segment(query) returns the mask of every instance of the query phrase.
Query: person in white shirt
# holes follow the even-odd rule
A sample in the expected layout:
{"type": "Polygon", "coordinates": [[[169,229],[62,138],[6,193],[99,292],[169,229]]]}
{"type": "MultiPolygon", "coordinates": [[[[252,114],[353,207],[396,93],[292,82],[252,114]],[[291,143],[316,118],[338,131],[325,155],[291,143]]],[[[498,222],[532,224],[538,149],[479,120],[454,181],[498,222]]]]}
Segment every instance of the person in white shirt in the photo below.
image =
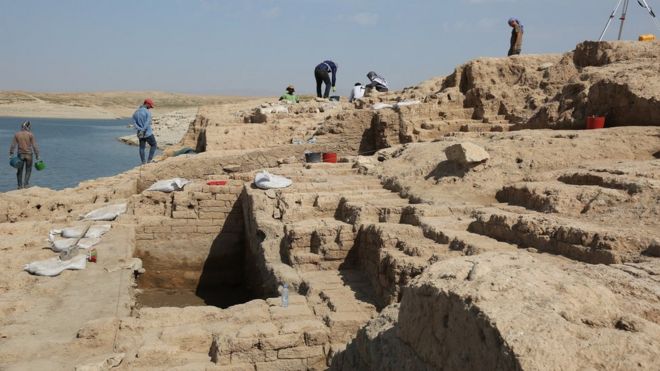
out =
{"type": "Polygon", "coordinates": [[[349,98],[349,102],[353,102],[354,100],[359,99],[363,97],[365,93],[365,87],[359,82],[354,85],[354,87],[351,92],[349,98]]]}

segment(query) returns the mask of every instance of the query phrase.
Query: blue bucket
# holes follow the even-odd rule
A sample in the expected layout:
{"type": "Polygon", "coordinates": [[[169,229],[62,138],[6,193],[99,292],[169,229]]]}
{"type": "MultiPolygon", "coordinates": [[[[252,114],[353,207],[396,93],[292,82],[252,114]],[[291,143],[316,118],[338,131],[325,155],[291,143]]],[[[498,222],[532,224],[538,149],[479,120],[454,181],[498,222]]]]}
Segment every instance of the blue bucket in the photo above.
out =
{"type": "Polygon", "coordinates": [[[23,163],[22,159],[18,156],[16,156],[11,158],[10,159],[10,166],[11,166],[17,169],[21,167],[23,163]]]}

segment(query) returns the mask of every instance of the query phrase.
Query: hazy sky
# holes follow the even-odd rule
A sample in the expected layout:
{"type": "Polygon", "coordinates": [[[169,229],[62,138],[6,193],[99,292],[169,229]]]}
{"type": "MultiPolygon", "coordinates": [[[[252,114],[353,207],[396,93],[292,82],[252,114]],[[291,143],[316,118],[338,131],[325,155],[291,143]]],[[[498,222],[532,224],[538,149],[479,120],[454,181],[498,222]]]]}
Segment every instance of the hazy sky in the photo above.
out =
{"type": "MultiPolygon", "coordinates": [[[[512,16],[518,17],[526,27],[523,53],[548,53],[572,50],[580,41],[597,39],[617,0],[286,0],[0,0],[0,90],[71,91],[128,90],[157,90],[194,93],[257,95],[280,93],[288,83],[294,83],[301,94],[314,92],[313,67],[328,57],[339,63],[338,88],[344,95],[356,81],[365,81],[368,70],[374,70],[388,79],[396,89],[433,77],[450,73],[456,65],[479,56],[501,56],[507,53],[510,31],[505,21],[512,16]]],[[[632,0],[624,37],[635,40],[640,33],[658,33],[651,17],[632,0]]],[[[618,23],[611,26],[607,38],[615,39],[618,23]]],[[[649,0],[650,5],[660,14],[660,0],[649,0]]]]}

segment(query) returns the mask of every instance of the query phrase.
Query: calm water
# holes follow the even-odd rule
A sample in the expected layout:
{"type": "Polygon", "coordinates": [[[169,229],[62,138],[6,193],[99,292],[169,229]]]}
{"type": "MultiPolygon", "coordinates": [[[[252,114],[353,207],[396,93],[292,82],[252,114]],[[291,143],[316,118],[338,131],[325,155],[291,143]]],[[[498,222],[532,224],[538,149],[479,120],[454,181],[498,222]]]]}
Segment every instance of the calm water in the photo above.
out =
{"type": "MultiPolygon", "coordinates": [[[[75,187],[80,181],[119,174],[140,164],[137,147],[127,145],[117,140],[119,136],[134,134],[134,130],[127,127],[130,119],[116,120],[37,119],[31,119],[32,129],[39,147],[41,159],[46,163],[46,170],[40,171],[32,170],[31,185],[58,189],[75,187]]],[[[16,170],[9,165],[8,152],[14,133],[19,130],[24,119],[18,118],[0,117],[0,147],[3,151],[4,155],[0,164],[0,192],[16,189],[16,170]]]]}

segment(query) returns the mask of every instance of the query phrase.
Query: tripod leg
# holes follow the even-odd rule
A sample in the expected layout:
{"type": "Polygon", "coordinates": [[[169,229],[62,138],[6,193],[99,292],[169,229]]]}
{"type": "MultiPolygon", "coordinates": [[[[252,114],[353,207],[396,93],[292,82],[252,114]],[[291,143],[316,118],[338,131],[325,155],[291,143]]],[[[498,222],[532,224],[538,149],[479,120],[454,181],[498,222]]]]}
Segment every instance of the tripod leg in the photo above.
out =
{"type": "Polygon", "coordinates": [[[598,41],[602,41],[611,23],[615,17],[615,15],[621,4],[623,0],[618,0],[618,1],[607,22],[600,36],[598,41]]]}
{"type": "Polygon", "coordinates": [[[659,30],[660,28],[660,20],[659,22],[653,10],[649,5],[646,0],[638,0],[638,2],[641,5],[647,9],[652,18],[654,23],[659,30]]]}
{"type": "Polygon", "coordinates": [[[623,30],[625,21],[626,19],[627,11],[629,3],[629,0],[624,0],[624,3],[621,18],[620,17],[621,22],[619,30],[618,39],[619,40],[621,40],[623,30]]]}

